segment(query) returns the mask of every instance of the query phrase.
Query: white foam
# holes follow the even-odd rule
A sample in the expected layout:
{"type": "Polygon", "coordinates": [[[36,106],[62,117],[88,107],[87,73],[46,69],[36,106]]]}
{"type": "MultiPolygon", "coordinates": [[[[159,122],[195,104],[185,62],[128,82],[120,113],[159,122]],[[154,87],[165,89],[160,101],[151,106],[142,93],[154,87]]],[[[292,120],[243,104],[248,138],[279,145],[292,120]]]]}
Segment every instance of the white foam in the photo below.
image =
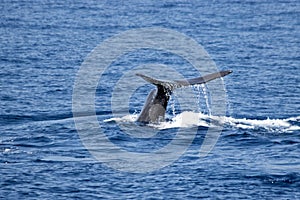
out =
{"type": "Polygon", "coordinates": [[[174,116],[170,121],[160,123],[160,124],[153,126],[159,129],[181,128],[186,128],[198,126],[202,126],[209,127],[209,124],[204,120],[202,120],[201,115],[204,115],[201,113],[188,112],[184,112],[174,116]]]}
{"type": "MultiPolygon", "coordinates": [[[[300,122],[300,116],[284,119],[265,119],[261,120],[257,119],[245,119],[247,118],[237,119],[232,117],[220,116],[212,116],[200,113],[186,111],[171,117],[171,120],[157,124],[150,124],[149,126],[159,129],[182,128],[186,128],[198,126],[205,127],[210,127],[223,125],[227,128],[238,129],[263,129],[270,132],[290,132],[300,130],[300,126],[291,124],[294,122],[300,122]]],[[[113,121],[120,122],[135,122],[139,114],[131,114],[133,115],[128,115],[121,117],[112,118],[104,120],[104,122],[109,122],[113,121]]]]}

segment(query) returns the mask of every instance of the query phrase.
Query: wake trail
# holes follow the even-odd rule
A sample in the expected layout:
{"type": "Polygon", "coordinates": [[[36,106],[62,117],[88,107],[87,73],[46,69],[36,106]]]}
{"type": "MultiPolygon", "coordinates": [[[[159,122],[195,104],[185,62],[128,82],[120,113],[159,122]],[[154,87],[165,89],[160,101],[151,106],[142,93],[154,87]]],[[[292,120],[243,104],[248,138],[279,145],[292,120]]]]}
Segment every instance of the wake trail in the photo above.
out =
{"type": "MultiPolygon", "coordinates": [[[[227,129],[237,129],[260,130],[264,130],[268,132],[278,132],[278,133],[300,131],[300,116],[283,119],[250,119],[242,118],[240,119],[231,117],[223,116],[214,116],[201,113],[191,112],[186,111],[171,117],[169,121],[164,122],[157,124],[149,124],[151,127],[163,130],[163,129],[178,128],[203,127],[211,128],[210,127],[222,126],[227,129]]],[[[135,122],[138,116],[137,114],[134,114],[121,117],[112,118],[104,120],[104,122],[109,122],[113,121],[118,122],[135,122]]]]}

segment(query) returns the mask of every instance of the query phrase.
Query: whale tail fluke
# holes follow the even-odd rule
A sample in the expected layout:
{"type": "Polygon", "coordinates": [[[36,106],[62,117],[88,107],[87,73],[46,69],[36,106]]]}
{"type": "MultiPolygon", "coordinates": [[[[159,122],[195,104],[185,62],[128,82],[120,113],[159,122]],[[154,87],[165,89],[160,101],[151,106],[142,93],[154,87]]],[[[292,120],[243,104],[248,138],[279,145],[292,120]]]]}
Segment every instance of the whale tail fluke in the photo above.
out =
{"type": "Polygon", "coordinates": [[[175,80],[174,82],[178,83],[179,84],[183,87],[184,86],[200,84],[203,84],[213,80],[219,78],[223,77],[233,72],[231,71],[233,70],[225,70],[227,71],[222,71],[206,75],[202,77],[200,77],[184,80],[175,80]]]}
{"type": "Polygon", "coordinates": [[[200,77],[189,79],[183,80],[165,81],[156,79],[142,74],[138,73],[136,75],[141,77],[142,78],[146,81],[157,86],[157,87],[161,86],[170,92],[177,88],[183,87],[191,85],[203,84],[213,80],[219,78],[223,77],[233,72],[230,70],[225,70],[227,71],[222,71],[206,75],[202,77],[200,77]]]}

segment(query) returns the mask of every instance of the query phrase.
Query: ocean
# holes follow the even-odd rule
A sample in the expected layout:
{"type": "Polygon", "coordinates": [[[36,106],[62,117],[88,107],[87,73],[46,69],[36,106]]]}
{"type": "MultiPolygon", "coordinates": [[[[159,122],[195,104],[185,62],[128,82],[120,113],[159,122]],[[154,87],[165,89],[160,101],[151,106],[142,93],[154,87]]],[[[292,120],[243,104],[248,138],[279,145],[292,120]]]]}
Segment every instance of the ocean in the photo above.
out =
{"type": "Polygon", "coordinates": [[[262,0],[187,1],[183,0],[167,1],[56,1],[52,0],[30,1],[5,1],[1,1],[0,35],[0,198],[7,199],[212,199],[300,199],[300,45],[299,0],[268,1],[262,0]],[[221,70],[233,70],[231,74],[206,84],[176,89],[172,95],[166,111],[165,122],[149,124],[139,124],[136,120],[143,107],[148,94],[155,87],[136,75],[140,73],[156,78],[170,81],[193,78],[221,70]]]}

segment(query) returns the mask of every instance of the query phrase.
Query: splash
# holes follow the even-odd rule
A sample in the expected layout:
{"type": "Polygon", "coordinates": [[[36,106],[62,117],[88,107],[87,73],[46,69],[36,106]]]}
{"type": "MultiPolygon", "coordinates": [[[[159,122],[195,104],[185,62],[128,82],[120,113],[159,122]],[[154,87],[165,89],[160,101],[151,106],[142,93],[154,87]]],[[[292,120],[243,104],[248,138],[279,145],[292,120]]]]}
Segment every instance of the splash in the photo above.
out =
{"type": "MultiPolygon", "coordinates": [[[[275,132],[280,133],[287,132],[300,131],[300,116],[283,119],[262,119],[264,120],[256,119],[248,119],[244,118],[240,119],[224,116],[214,116],[201,113],[191,112],[183,112],[174,116],[168,121],[157,124],[149,124],[150,127],[156,128],[161,130],[165,129],[178,128],[205,127],[210,128],[208,127],[222,126],[227,129],[231,129],[260,130],[264,130],[268,132],[275,132]]],[[[135,122],[138,116],[136,113],[132,115],[127,115],[123,117],[104,120],[104,122],[109,122],[113,121],[118,122],[135,122]]]]}
{"type": "Polygon", "coordinates": [[[197,126],[200,127],[208,127],[206,128],[217,126],[223,126],[227,129],[237,129],[260,130],[264,130],[268,132],[278,132],[276,133],[299,131],[300,129],[299,123],[300,121],[300,116],[296,117],[293,117],[285,119],[266,119],[262,120],[258,119],[248,119],[244,118],[242,119],[238,119],[231,117],[206,115],[206,114],[190,112],[184,112],[176,116],[170,121],[161,123],[157,128],[162,129],[197,126]]]}

